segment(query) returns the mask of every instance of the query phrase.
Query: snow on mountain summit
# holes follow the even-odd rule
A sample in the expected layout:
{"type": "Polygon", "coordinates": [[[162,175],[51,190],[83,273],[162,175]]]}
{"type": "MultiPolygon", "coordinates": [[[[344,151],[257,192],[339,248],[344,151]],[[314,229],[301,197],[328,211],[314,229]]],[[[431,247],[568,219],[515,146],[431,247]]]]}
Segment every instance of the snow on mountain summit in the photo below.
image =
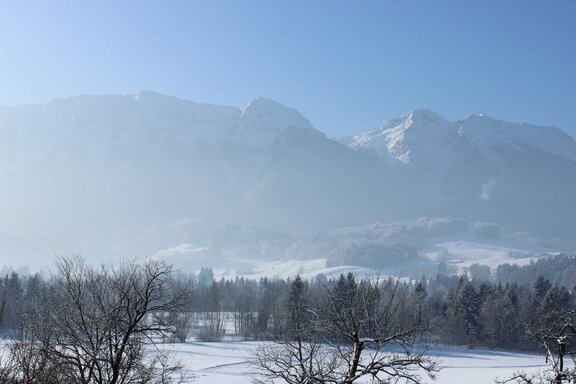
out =
{"type": "Polygon", "coordinates": [[[487,158],[493,158],[495,150],[506,148],[525,151],[538,150],[552,155],[561,156],[576,162],[576,143],[573,138],[558,128],[507,122],[483,115],[470,115],[462,120],[451,122],[440,115],[426,109],[414,111],[404,116],[386,121],[381,128],[352,136],[340,140],[353,149],[370,151],[391,164],[419,164],[453,162],[463,153],[472,150],[478,150],[487,158]]]}
{"type": "Polygon", "coordinates": [[[572,137],[560,129],[555,127],[545,126],[537,126],[524,123],[520,124],[508,122],[490,117],[485,115],[469,115],[465,119],[453,123],[454,130],[460,137],[464,137],[476,146],[485,152],[497,147],[509,146],[519,150],[523,150],[528,151],[537,149],[550,154],[565,157],[576,162],[576,143],[572,137]]]}
{"type": "Polygon", "coordinates": [[[421,109],[412,112],[399,118],[386,121],[381,128],[356,135],[344,141],[353,149],[364,149],[373,151],[379,157],[392,163],[398,161],[403,164],[411,163],[417,159],[422,161],[427,160],[430,156],[435,157],[441,156],[441,153],[433,153],[429,151],[435,151],[436,147],[445,143],[449,134],[450,124],[444,117],[429,110],[421,109]]]}
{"type": "Polygon", "coordinates": [[[4,125],[14,128],[21,125],[29,134],[27,138],[41,142],[71,140],[75,142],[87,152],[99,152],[111,147],[121,150],[150,145],[156,146],[163,142],[180,143],[188,146],[203,141],[213,142],[224,141],[240,143],[252,147],[268,147],[280,135],[287,130],[293,129],[315,131],[310,122],[296,110],[275,101],[263,98],[255,98],[242,107],[225,106],[194,102],[150,91],[143,91],[136,94],[124,95],[85,95],[63,98],[56,98],[43,105],[35,105],[27,107],[7,109],[0,116],[0,127],[4,125]]]}
{"type": "Polygon", "coordinates": [[[241,108],[241,112],[238,129],[231,132],[231,136],[242,142],[249,140],[257,140],[251,144],[263,145],[268,146],[280,134],[288,130],[293,129],[315,131],[310,122],[295,109],[270,99],[257,97],[241,108]]]}

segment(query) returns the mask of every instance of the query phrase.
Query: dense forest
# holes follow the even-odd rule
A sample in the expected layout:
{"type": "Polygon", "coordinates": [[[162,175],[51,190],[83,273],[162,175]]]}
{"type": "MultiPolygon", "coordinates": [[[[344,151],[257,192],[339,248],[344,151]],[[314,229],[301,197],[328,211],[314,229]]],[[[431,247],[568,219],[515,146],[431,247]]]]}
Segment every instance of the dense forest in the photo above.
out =
{"type": "MultiPolygon", "coordinates": [[[[430,325],[428,331],[419,336],[422,343],[517,350],[534,350],[540,346],[525,336],[524,327],[538,322],[555,320],[546,316],[557,310],[570,309],[576,307],[576,257],[562,255],[550,258],[541,259],[525,266],[503,265],[492,271],[485,266],[473,265],[466,275],[446,275],[441,265],[438,274],[432,278],[425,276],[415,281],[381,277],[380,284],[397,284],[397,294],[405,303],[402,316],[408,319],[418,316],[430,325]]],[[[214,341],[222,339],[226,335],[248,340],[277,340],[283,336],[289,288],[293,280],[273,279],[248,280],[243,278],[215,280],[211,269],[205,267],[198,274],[174,272],[170,284],[185,287],[190,294],[177,314],[172,314],[173,330],[171,337],[181,342],[192,335],[199,340],[214,341]]],[[[48,312],[58,307],[55,287],[57,283],[54,277],[44,278],[37,274],[25,275],[12,272],[0,277],[0,332],[5,335],[17,334],[29,321],[48,317],[48,312]]],[[[321,275],[312,281],[303,281],[303,293],[312,307],[321,309],[324,304],[326,289],[337,283],[339,279],[329,280],[321,275]]],[[[363,279],[352,276],[341,276],[340,279],[353,279],[362,285],[363,279]]]]}

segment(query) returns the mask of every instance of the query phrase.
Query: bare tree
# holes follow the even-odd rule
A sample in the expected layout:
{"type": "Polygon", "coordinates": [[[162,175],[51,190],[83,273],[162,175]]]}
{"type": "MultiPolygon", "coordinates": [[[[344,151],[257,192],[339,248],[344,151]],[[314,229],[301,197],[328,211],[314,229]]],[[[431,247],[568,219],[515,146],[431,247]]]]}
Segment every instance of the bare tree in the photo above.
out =
{"type": "Polygon", "coordinates": [[[527,327],[527,334],[529,338],[536,340],[545,352],[545,358],[548,368],[539,373],[530,374],[522,371],[514,373],[511,377],[503,379],[496,379],[495,382],[501,384],[507,383],[526,384],[541,384],[548,383],[559,384],[569,382],[573,382],[576,378],[576,310],[572,309],[565,309],[563,310],[555,310],[542,315],[540,319],[534,324],[527,327]],[[572,364],[568,367],[565,360],[571,360],[572,364]]]}
{"type": "Polygon", "coordinates": [[[41,333],[36,328],[38,324],[30,325],[26,324],[23,330],[16,339],[9,342],[6,347],[8,353],[5,354],[4,360],[0,359],[0,382],[14,384],[56,384],[61,382],[61,361],[50,353],[51,349],[47,343],[49,339],[45,338],[41,338],[41,333]]]}
{"type": "Polygon", "coordinates": [[[304,322],[301,326],[303,334],[291,334],[292,339],[280,343],[280,347],[261,346],[256,355],[255,364],[265,372],[265,377],[269,380],[276,378],[291,384],[318,383],[351,384],[365,377],[370,377],[375,383],[394,383],[401,382],[420,383],[424,382],[423,375],[433,378],[438,368],[435,361],[412,348],[412,343],[415,337],[429,328],[419,317],[409,319],[405,316],[407,299],[407,292],[400,292],[398,281],[388,281],[384,283],[365,280],[359,282],[350,274],[325,286],[324,305],[314,308],[288,311],[301,314],[304,322]],[[384,350],[389,345],[393,350],[384,350]]]}
{"type": "Polygon", "coordinates": [[[280,379],[289,384],[305,384],[322,383],[324,378],[329,377],[336,369],[337,360],[333,353],[325,353],[322,348],[321,337],[315,327],[316,315],[307,298],[306,285],[299,275],[291,283],[286,304],[286,309],[284,319],[284,336],[275,343],[263,343],[259,345],[254,357],[251,362],[260,369],[263,379],[255,379],[254,383],[261,384],[268,383],[275,379],[280,379]]]}
{"type": "Polygon", "coordinates": [[[41,323],[35,321],[25,324],[21,339],[14,342],[10,349],[10,363],[17,372],[14,383],[31,384],[37,383],[64,382],[88,384],[97,383],[115,384],[120,383],[167,383],[184,380],[180,366],[172,361],[155,346],[161,336],[174,331],[172,326],[156,314],[179,310],[186,302],[189,292],[185,289],[175,289],[170,279],[172,267],[159,262],[127,263],[116,268],[104,266],[97,268],[90,267],[80,258],[60,259],[53,282],[50,307],[41,323]],[[54,372],[56,380],[32,377],[37,372],[54,372]]]}
{"type": "Polygon", "coordinates": [[[16,378],[16,368],[12,362],[10,358],[6,358],[5,354],[0,354],[0,383],[13,384],[19,383],[15,380],[16,378]]]}
{"type": "Polygon", "coordinates": [[[382,282],[366,280],[358,282],[350,272],[346,277],[341,276],[338,281],[326,290],[326,306],[321,312],[322,328],[327,334],[327,339],[337,351],[340,361],[337,383],[350,384],[367,375],[378,383],[385,383],[402,381],[417,383],[423,382],[422,372],[433,378],[437,367],[436,362],[413,348],[412,343],[417,335],[427,331],[429,327],[420,316],[410,319],[406,317],[408,300],[408,292],[406,288],[400,289],[399,280],[382,282]],[[393,347],[396,351],[384,351],[384,347],[393,347]]]}

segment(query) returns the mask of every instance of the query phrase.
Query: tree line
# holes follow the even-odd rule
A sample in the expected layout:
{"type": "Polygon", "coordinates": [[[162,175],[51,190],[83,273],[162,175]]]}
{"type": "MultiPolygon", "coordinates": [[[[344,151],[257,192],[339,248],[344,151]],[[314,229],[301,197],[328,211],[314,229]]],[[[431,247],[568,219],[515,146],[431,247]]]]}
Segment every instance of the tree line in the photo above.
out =
{"type": "MultiPolygon", "coordinates": [[[[423,277],[418,280],[399,280],[398,284],[407,305],[402,316],[407,319],[418,314],[433,326],[430,332],[422,336],[427,342],[446,345],[522,350],[528,350],[538,347],[524,337],[523,326],[534,323],[546,314],[557,310],[573,308],[576,304],[575,288],[558,284],[541,275],[528,282],[503,283],[465,275],[449,275],[439,274],[432,278],[423,277]]],[[[276,340],[282,337],[285,325],[283,321],[292,280],[263,278],[256,280],[243,278],[215,280],[211,269],[204,268],[198,274],[172,272],[170,279],[172,285],[177,283],[181,291],[187,291],[187,298],[171,321],[175,331],[173,340],[182,341],[192,334],[201,340],[212,341],[220,340],[226,333],[247,340],[276,340]]],[[[0,278],[0,331],[5,334],[17,332],[28,322],[40,317],[45,317],[53,300],[56,288],[61,283],[54,277],[43,279],[38,274],[25,276],[13,272],[0,278]]],[[[303,281],[305,291],[312,306],[321,307],[325,290],[338,279],[330,281],[322,275],[313,280],[303,281]]],[[[558,257],[536,265],[562,265],[563,258],[558,257]]],[[[535,268],[531,265],[523,267],[513,267],[520,271],[535,268]]],[[[380,279],[389,283],[398,279],[380,279]]]]}
{"type": "MultiPolygon", "coordinates": [[[[13,384],[58,383],[183,382],[186,374],[180,365],[150,346],[163,341],[184,341],[193,336],[198,340],[219,341],[226,335],[246,340],[275,341],[260,348],[254,362],[268,378],[279,377],[290,383],[303,383],[303,377],[320,382],[352,383],[364,375],[384,375],[410,376],[414,365],[433,375],[436,365],[419,351],[417,346],[442,345],[520,350],[536,350],[542,347],[542,338],[526,337],[536,329],[554,333],[562,316],[576,309],[576,295],[573,288],[556,283],[543,276],[526,283],[504,283],[488,278],[483,268],[472,268],[467,275],[438,274],[432,278],[424,276],[418,280],[392,278],[366,279],[349,274],[330,279],[321,275],[309,280],[296,277],[289,279],[215,279],[211,269],[203,268],[198,274],[175,271],[171,266],[156,262],[136,262],[115,266],[90,267],[81,258],[60,259],[54,274],[49,278],[12,272],[0,278],[0,331],[8,341],[0,358],[0,381],[13,384]],[[379,354],[385,348],[397,353],[379,354]]],[[[552,265],[560,265],[559,259],[547,260],[552,265]]]]}

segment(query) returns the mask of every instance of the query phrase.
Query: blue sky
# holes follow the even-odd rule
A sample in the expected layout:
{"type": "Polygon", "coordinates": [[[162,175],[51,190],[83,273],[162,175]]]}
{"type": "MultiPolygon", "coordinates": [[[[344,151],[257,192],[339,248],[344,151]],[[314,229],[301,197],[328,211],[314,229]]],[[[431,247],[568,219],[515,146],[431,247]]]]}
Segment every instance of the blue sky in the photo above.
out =
{"type": "Polygon", "coordinates": [[[340,1],[336,0],[208,0],[204,1],[136,0],[117,1],[99,0],[0,0],[0,104],[16,104],[46,101],[52,97],[92,93],[135,93],[141,90],[152,90],[196,101],[241,106],[255,96],[268,97],[297,108],[319,129],[333,137],[378,127],[385,120],[418,108],[430,108],[453,120],[474,113],[482,113],[507,120],[559,126],[576,137],[576,2],[571,0],[546,1],[518,0],[391,1],[385,0],[340,1]]]}

